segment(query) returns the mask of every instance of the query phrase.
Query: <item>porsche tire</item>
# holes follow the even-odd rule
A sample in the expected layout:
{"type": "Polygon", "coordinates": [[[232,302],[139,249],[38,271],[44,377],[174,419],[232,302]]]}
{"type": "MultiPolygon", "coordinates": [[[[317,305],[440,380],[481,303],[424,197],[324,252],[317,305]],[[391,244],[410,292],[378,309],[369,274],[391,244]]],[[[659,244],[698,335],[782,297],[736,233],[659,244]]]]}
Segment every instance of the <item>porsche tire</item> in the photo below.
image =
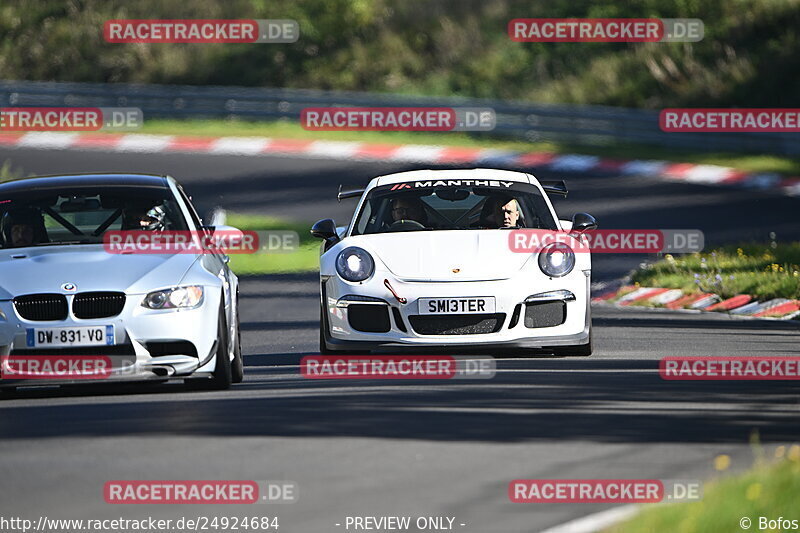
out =
{"type": "Polygon", "coordinates": [[[13,398],[17,396],[17,387],[5,387],[0,389],[0,399],[8,399],[13,398]]]}

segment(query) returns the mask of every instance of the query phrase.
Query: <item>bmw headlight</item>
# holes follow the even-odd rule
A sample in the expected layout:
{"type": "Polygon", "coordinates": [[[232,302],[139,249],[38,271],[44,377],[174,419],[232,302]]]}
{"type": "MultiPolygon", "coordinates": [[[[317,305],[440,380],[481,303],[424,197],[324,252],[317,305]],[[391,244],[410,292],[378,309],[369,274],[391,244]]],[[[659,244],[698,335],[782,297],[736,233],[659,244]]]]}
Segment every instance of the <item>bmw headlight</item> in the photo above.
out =
{"type": "Polygon", "coordinates": [[[375,265],[373,259],[367,251],[357,247],[348,247],[339,253],[336,260],[336,269],[338,274],[345,280],[352,282],[358,282],[366,280],[373,274],[375,265]]]}
{"type": "Polygon", "coordinates": [[[553,243],[543,248],[540,252],[538,258],[539,266],[543,273],[551,277],[562,277],[570,273],[573,269],[575,265],[575,255],[573,250],[567,244],[561,243],[553,243]]]}
{"type": "Polygon", "coordinates": [[[142,303],[142,306],[152,309],[189,309],[197,307],[202,303],[204,291],[202,286],[182,286],[163,290],[155,291],[147,294],[142,303]]]}

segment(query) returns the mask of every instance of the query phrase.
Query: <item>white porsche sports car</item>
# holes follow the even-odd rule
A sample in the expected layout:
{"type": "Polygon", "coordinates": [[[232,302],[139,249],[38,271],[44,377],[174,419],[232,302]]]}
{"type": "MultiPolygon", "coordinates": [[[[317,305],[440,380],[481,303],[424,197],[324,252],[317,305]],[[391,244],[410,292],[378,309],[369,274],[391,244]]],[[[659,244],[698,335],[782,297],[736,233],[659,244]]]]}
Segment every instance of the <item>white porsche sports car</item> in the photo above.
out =
{"type": "MultiPolygon", "coordinates": [[[[222,251],[190,253],[111,253],[103,246],[105,232],[132,230],[144,232],[195,232],[210,236],[216,228],[203,225],[183,188],[172,177],[134,174],[83,174],[18,179],[0,184],[0,358],[0,387],[7,392],[19,386],[83,383],[94,376],[91,369],[83,376],[83,366],[70,366],[81,358],[102,357],[109,361],[102,380],[129,381],[183,379],[194,388],[224,389],[243,378],[243,366],[239,338],[238,279],[227,266],[228,258],[222,251]],[[48,365],[52,373],[18,371],[22,363],[35,371],[48,365]]],[[[220,226],[215,231],[236,229],[220,226]]]]}
{"type": "Polygon", "coordinates": [[[364,190],[339,192],[339,198],[361,197],[349,226],[337,228],[332,219],[320,220],[310,232],[323,240],[320,261],[321,300],[320,353],[362,353],[383,348],[414,347],[441,347],[451,351],[486,347],[540,349],[563,355],[590,355],[592,351],[590,304],[591,257],[588,252],[576,253],[565,243],[548,245],[533,253],[516,253],[509,248],[509,229],[569,230],[569,239],[578,239],[581,233],[597,226],[592,216],[578,212],[571,221],[558,219],[547,193],[567,195],[564,182],[541,182],[527,173],[490,169],[426,170],[405,172],[373,178],[364,190]]]}

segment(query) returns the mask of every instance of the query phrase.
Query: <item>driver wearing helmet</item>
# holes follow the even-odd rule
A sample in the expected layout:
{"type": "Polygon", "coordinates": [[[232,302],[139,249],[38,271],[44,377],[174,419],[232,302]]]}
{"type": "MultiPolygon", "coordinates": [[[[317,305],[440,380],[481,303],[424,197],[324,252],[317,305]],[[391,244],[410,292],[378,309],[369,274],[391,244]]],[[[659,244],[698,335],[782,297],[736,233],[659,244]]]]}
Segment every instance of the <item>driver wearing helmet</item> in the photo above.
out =
{"type": "Polygon", "coordinates": [[[155,231],[161,231],[165,229],[166,212],[161,205],[157,205],[150,208],[128,208],[123,212],[122,230],[155,231]]]}
{"type": "Polygon", "coordinates": [[[15,248],[32,246],[41,242],[47,242],[46,232],[41,214],[37,211],[32,209],[18,209],[9,211],[4,214],[0,223],[0,227],[6,248],[15,248]]]}

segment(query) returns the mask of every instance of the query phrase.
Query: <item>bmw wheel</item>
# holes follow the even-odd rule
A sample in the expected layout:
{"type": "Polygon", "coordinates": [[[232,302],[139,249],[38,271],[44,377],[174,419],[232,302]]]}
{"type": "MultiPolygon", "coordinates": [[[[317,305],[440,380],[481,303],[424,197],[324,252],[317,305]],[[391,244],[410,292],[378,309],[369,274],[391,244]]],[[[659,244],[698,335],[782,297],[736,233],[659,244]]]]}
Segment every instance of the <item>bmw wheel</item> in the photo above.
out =
{"type": "Polygon", "coordinates": [[[231,362],[228,356],[228,340],[227,325],[224,310],[224,297],[221,301],[218,321],[217,338],[217,348],[215,356],[215,367],[211,378],[203,379],[189,379],[185,380],[185,384],[190,388],[196,390],[224,390],[229,388],[232,382],[232,367],[231,362]]]}
{"type": "Polygon", "coordinates": [[[232,377],[232,383],[242,383],[244,375],[243,362],[243,358],[241,350],[241,342],[240,323],[238,309],[237,307],[236,320],[236,337],[234,343],[234,358],[231,365],[232,377]]]}

